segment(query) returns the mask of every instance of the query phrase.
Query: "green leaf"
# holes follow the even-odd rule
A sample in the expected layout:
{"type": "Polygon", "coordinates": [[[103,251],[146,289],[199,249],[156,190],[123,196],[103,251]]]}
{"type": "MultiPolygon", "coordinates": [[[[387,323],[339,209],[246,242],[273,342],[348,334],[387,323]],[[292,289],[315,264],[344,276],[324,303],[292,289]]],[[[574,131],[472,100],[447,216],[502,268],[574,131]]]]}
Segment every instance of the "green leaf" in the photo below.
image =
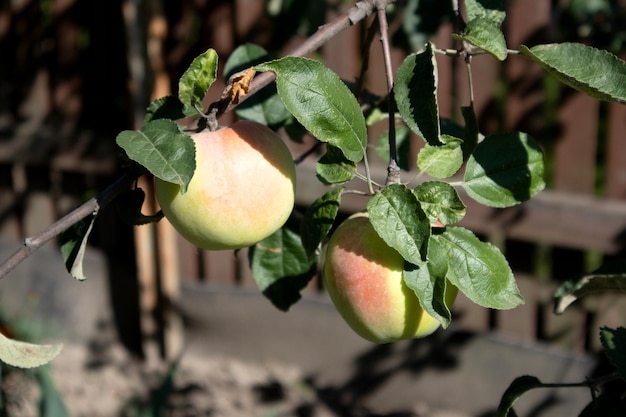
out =
{"type": "Polygon", "coordinates": [[[81,281],[86,279],[83,270],[83,260],[88,238],[96,218],[98,212],[94,212],[89,216],[72,225],[61,234],[61,250],[66,268],[73,278],[81,281]]]}
{"type": "Polygon", "coordinates": [[[328,144],[326,154],[316,163],[316,173],[319,180],[325,184],[330,185],[334,185],[346,183],[354,178],[357,172],[356,163],[349,160],[345,157],[341,151],[333,146],[329,145],[328,144]]]}
{"type": "Polygon", "coordinates": [[[272,303],[276,307],[282,311],[286,311],[301,298],[300,292],[315,274],[317,259],[310,260],[303,246],[301,238],[294,230],[299,230],[300,226],[290,221],[288,224],[252,247],[249,252],[249,261],[253,276],[260,290],[272,303]]]}
{"type": "Polygon", "coordinates": [[[367,131],[364,117],[359,104],[354,96],[347,87],[335,73],[318,61],[297,57],[287,57],[255,66],[258,71],[272,71],[276,73],[276,83],[279,95],[285,106],[305,128],[321,141],[328,143],[340,149],[348,160],[355,162],[359,161],[363,158],[367,144],[367,131]]]}
{"type": "Polygon", "coordinates": [[[438,221],[445,225],[456,223],[464,217],[466,212],[466,208],[454,187],[447,183],[438,181],[429,181],[416,186],[413,190],[422,208],[428,217],[431,224],[438,221]]]}
{"type": "Polygon", "coordinates": [[[176,393],[178,389],[176,382],[177,376],[179,375],[180,365],[184,352],[180,352],[177,356],[174,361],[169,364],[167,371],[156,390],[154,390],[150,403],[145,405],[146,409],[146,417],[163,417],[167,416],[170,410],[170,400],[176,393]]]}
{"type": "Polygon", "coordinates": [[[421,308],[431,316],[439,321],[443,328],[447,328],[451,320],[451,313],[445,302],[447,262],[431,262],[429,258],[429,261],[419,266],[407,263],[403,273],[403,278],[406,285],[414,291],[418,298],[421,308]]]}
{"type": "Polygon", "coordinates": [[[626,415],[626,401],[623,396],[623,393],[619,390],[606,390],[608,391],[596,396],[584,409],[579,415],[578,417],[622,417],[626,415]]]}
{"type": "Polygon", "coordinates": [[[295,118],[291,117],[287,123],[283,127],[286,134],[288,135],[289,139],[297,143],[304,143],[304,137],[309,133],[307,131],[295,118]]]}
{"type": "Polygon", "coordinates": [[[182,103],[193,107],[200,111],[201,109],[201,103],[210,87],[217,78],[217,73],[218,55],[214,49],[209,49],[194,59],[189,67],[183,74],[179,81],[179,88],[178,97],[182,103]]]}
{"type": "Polygon", "coordinates": [[[137,189],[128,190],[117,196],[115,200],[115,206],[118,214],[123,221],[128,224],[134,226],[144,225],[160,221],[164,216],[163,212],[160,211],[153,215],[144,215],[141,211],[145,198],[145,192],[140,188],[135,188],[137,189]]]}
{"type": "Polygon", "coordinates": [[[626,381],[626,328],[621,327],[614,329],[605,326],[600,329],[600,339],[606,354],[609,359],[618,372],[622,379],[626,381]]]}
{"type": "Polygon", "coordinates": [[[152,101],[146,110],[146,114],[144,119],[144,123],[147,123],[153,120],[162,119],[166,119],[175,120],[192,116],[197,116],[198,113],[194,107],[182,103],[176,96],[168,95],[152,101]]]}
{"type": "MultiPolygon", "coordinates": [[[[402,26],[404,34],[407,38],[411,50],[417,50],[421,48],[435,35],[444,23],[453,21],[454,17],[453,15],[452,2],[437,0],[408,0],[405,7],[395,9],[400,9],[403,16],[402,26]]],[[[394,42],[396,37],[394,35],[394,42]]]]}
{"type": "MultiPolygon", "coordinates": [[[[291,114],[286,109],[277,93],[276,84],[272,83],[248,98],[244,102],[237,106],[235,110],[238,116],[243,119],[252,120],[275,129],[283,125],[291,118],[291,114]]],[[[225,64],[224,68],[225,78],[229,79],[233,74],[269,60],[270,58],[266,50],[260,46],[253,44],[245,44],[236,48],[229,57],[225,64]]]]}
{"type": "Polygon", "coordinates": [[[186,192],[189,183],[195,170],[195,145],[192,138],[184,134],[176,123],[164,119],[149,122],[138,131],[123,131],[116,137],[117,144],[125,150],[129,158],[137,162],[146,168],[155,176],[165,181],[180,185],[182,192],[186,192]]]}
{"type": "Polygon", "coordinates": [[[10,339],[0,333],[0,361],[12,366],[22,368],[35,368],[46,364],[53,360],[59,353],[64,345],[61,344],[41,345],[23,342],[10,339]]]}
{"type": "Polygon", "coordinates": [[[531,48],[520,46],[520,52],[539,64],[549,73],[565,84],[594,98],[607,101],[611,100],[626,104],[626,63],[608,51],[596,49],[592,47],[577,43],[561,43],[559,44],[539,45],[531,48]]]}
{"type": "Polygon", "coordinates": [[[462,147],[463,153],[463,160],[466,161],[474,151],[479,141],[479,131],[477,118],[472,104],[469,106],[462,106],[461,110],[465,123],[464,134],[461,138],[463,139],[462,147]]]}
{"type": "Polygon", "coordinates": [[[479,17],[469,21],[462,35],[453,35],[453,37],[464,41],[482,49],[501,61],[505,60],[507,56],[507,47],[504,35],[497,24],[487,17],[479,17]]]}
{"type": "Polygon", "coordinates": [[[385,121],[389,119],[389,112],[382,108],[382,106],[388,103],[384,102],[374,106],[364,113],[366,118],[366,125],[369,127],[374,125],[380,122],[385,121]]]}
{"type": "Polygon", "coordinates": [[[478,18],[486,18],[490,20],[499,27],[502,24],[506,16],[506,6],[504,0],[465,0],[465,4],[466,8],[468,21],[478,18]]]}
{"type": "MultiPolygon", "coordinates": [[[[410,158],[411,146],[410,137],[409,139],[410,130],[402,126],[398,126],[395,131],[396,135],[397,163],[400,168],[408,172],[411,168],[410,158]]],[[[389,145],[389,130],[380,135],[377,141],[375,149],[377,155],[384,161],[388,162],[390,158],[389,145]]]]}
{"type": "Polygon", "coordinates": [[[574,302],[583,297],[596,294],[622,292],[626,292],[626,260],[617,260],[619,261],[610,262],[589,273],[563,283],[555,293],[555,305],[554,310],[555,314],[561,314],[574,302]]]}
{"type": "Polygon", "coordinates": [[[372,226],[380,237],[391,247],[400,253],[407,262],[418,265],[426,260],[427,247],[431,229],[429,221],[412,191],[400,184],[391,184],[369,200],[367,208],[372,226]]]}
{"type": "Polygon", "coordinates": [[[449,142],[443,145],[434,146],[426,144],[418,153],[417,161],[417,165],[420,170],[435,178],[446,178],[455,174],[461,167],[463,163],[463,153],[460,140],[449,140],[454,138],[449,137],[445,139],[449,142]]]}
{"type": "Polygon", "coordinates": [[[428,43],[425,49],[406,57],[398,69],[394,86],[394,94],[400,116],[411,130],[420,136],[430,145],[437,145],[441,143],[439,139],[440,131],[437,98],[437,87],[438,79],[437,66],[431,43],[428,43]]]}
{"type": "Polygon", "coordinates": [[[512,407],[515,402],[524,394],[530,390],[543,387],[544,385],[539,379],[533,376],[520,376],[514,380],[504,393],[502,397],[496,413],[496,417],[509,417],[514,414],[512,407]]]}
{"type": "Polygon", "coordinates": [[[51,373],[50,368],[46,366],[38,369],[36,375],[41,394],[40,396],[39,409],[39,417],[71,417],[66,407],[61,394],[57,388],[51,373]]]}
{"type": "Polygon", "coordinates": [[[565,11],[567,14],[573,16],[575,20],[582,21],[593,17],[592,15],[602,14],[607,15],[615,11],[614,7],[620,7],[611,0],[571,0],[567,5],[565,11]]]}
{"type": "Polygon", "coordinates": [[[477,146],[467,163],[463,187],[471,198],[485,205],[493,207],[506,207],[514,205],[529,199],[545,187],[543,176],[543,155],[539,146],[530,136],[520,132],[515,132],[488,136],[481,142],[477,146]]]}
{"type": "Polygon", "coordinates": [[[307,209],[304,215],[301,228],[301,237],[303,246],[309,258],[315,255],[321,243],[325,238],[332,227],[339,210],[343,188],[336,188],[329,191],[322,196],[316,199],[307,209]]]}
{"type": "Polygon", "coordinates": [[[502,253],[494,246],[486,242],[481,241],[469,230],[457,227],[446,227],[442,233],[432,235],[429,244],[429,252],[448,259],[448,280],[475,303],[484,307],[502,310],[511,309],[525,302],[519,291],[511,269],[502,253]]]}
{"type": "Polygon", "coordinates": [[[447,118],[440,118],[440,123],[441,135],[444,135],[452,137],[457,138],[465,142],[467,141],[465,137],[466,132],[465,127],[459,124],[451,119],[447,118]]]}
{"type": "Polygon", "coordinates": [[[268,60],[269,56],[266,50],[262,47],[258,45],[250,43],[246,43],[235,48],[224,64],[224,78],[227,80],[233,75],[238,72],[243,71],[256,65],[264,62],[268,60]]]}

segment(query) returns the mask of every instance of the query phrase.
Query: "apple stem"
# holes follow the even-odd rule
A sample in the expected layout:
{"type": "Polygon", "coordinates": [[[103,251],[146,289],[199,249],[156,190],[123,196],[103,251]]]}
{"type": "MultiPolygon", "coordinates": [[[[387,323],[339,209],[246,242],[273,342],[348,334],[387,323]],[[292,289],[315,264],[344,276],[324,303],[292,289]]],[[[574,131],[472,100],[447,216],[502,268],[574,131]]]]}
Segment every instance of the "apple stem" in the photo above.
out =
{"type": "Polygon", "coordinates": [[[388,4],[387,0],[375,0],[380,37],[383,53],[384,64],[387,84],[388,102],[388,111],[389,131],[388,135],[390,159],[387,171],[388,173],[386,184],[396,183],[400,183],[400,170],[397,161],[397,151],[395,125],[395,101],[393,93],[394,82],[389,39],[388,34],[388,23],[386,13],[386,8],[388,4]]]}
{"type": "Polygon", "coordinates": [[[218,108],[213,108],[205,118],[206,120],[206,125],[208,129],[212,132],[213,132],[217,131],[219,126],[217,116],[218,112],[218,108]]]}
{"type": "Polygon", "coordinates": [[[367,180],[368,189],[370,193],[370,195],[374,195],[375,194],[373,186],[373,182],[371,176],[371,172],[367,156],[367,152],[365,152],[364,155],[363,160],[365,172],[367,180]]]}

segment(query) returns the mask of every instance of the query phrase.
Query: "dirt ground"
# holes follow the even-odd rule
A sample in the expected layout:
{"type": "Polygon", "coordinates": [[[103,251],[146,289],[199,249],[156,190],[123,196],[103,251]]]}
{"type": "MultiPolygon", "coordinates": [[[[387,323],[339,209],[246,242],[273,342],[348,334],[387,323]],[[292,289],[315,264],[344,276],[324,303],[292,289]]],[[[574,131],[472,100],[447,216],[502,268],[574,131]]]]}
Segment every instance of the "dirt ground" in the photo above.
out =
{"type": "MultiPolygon", "coordinates": [[[[172,387],[163,389],[169,367],[165,364],[149,366],[130,355],[121,347],[115,334],[103,332],[100,323],[112,323],[107,295],[108,290],[103,257],[95,257],[87,265],[90,279],[80,283],[68,278],[57,252],[41,250],[27,263],[21,265],[12,279],[3,281],[0,304],[8,312],[19,314],[30,308],[27,323],[45,323],[44,340],[65,343],[64,349],[49,367],[71,417],[248,417],[491,417],[505,388],[519,375],[530,374],[548,382],[576,382],[584,380],[595,365],[594,359],[494,335],[473,333],[453,328],[436,333],[428,338],[381,346],[366,342],[349,329],[327,298],[306,296],[287,314],[276,309],[257,291],[249,291],[186,285],[182,287],[183,310],[187,324],[184,334],[185,352],[175,373],[172,387]],[[37,300],[37,305],[25,304],[24,300],[37,300]]],[[[573,390],[538,391],[515,404],[519,416],[559,417],[578,414],[589,398],[573,390]]],[[[0,398],[13,417],[37,417],[40,396],[36,382],[22,373],[5,371],[2,379],[4,398],[0,398]]],[[[0,240],[0,255],[10,256],[15,246],[8,244],[5,251],[0,240]]]]}
{"type": "MultiPolygon", "coordinates": [[[[85,266],[89,279],[79,283],[69,278],[57,251],[43,249],[34,254],[32,261],[20,265],[12,279],[3,281],[0,306],[9,314],[26,317],[27,323],[42,323],[44,342],[64,343],[64,348],[50,366],[55,383],[71,417],[144,417],[249,416],[270,417],[383,416],[458,417],[459,414],[444,413],[426,406],[423,398],[393,395],[381,389],[387,384],[378,377],[388,375],[397,363],[370,361],[371,345],[350,331],[327,300],[304,300],[288,314],[279,311],[255,291],[206,291],[201,288],[183,288],[184,310],[189,323],[185,336],[187,348],[174,375],[173,388],[164,390],[170,395],[158,394],[168,371],[167,364],[147,366],[121,347],[114,332],[102,332],[100,325],[104,320],[110,330],[113,323],[107,296],[106,261],[97,253],[90,252],[85,266]],[[363,383],[359,371],[361,354],[365,356],[371,365],[363,383]],[[167,397],[165,413],[157,414],[150,408],[167,397]],[[35,300],[35,304],[25,304],[23,300],[35,300]],[[373,365],[379,366],[380,373],[374,372],[373,365]],[[380,393],[379,397],[373,398],[371,393],[380,393]]],[[[4,398],[0,398],[14,417],[39,417],[39,391],[35,380],[19,372],[5,373],[2,379],[4,398]]],[[[0,256],[7,258],[16,245],[0,241],[0,256]]],[[[390,387],[392,392],[402,392],[399,388],[390,387]]]]}
{"type": "MultiPolygon", "coordinates": [[[[409,417],[414,416],[445,417],[463,417],[459,413],[429,411],[426,406],[417,406],[415,410],[381,414],[357,405],[348,409],[330,392],[319,391],[309,384],[303,372],[296,367],[276,362],[254,363],[227,357],[199,357],[192,354],[183,357],[173,376],[173,385],[169,388],[165,387],[168,371],[167,365],[150,367],[130,356],[121,348],[115,345],[96,353],[87,346],[65,345],[61,354],[51,364],[52,375],[69,414],[74,417],[120,417],[151,416],[192,417],[210,416],[229,417],[253,416],[266,417],[292,416],[297,417],[367,416],[409,417]]],[[[10,417],[37,417],[40,392],[34,380],[19,371],[9,375],[2,381],[10,417]]]]}

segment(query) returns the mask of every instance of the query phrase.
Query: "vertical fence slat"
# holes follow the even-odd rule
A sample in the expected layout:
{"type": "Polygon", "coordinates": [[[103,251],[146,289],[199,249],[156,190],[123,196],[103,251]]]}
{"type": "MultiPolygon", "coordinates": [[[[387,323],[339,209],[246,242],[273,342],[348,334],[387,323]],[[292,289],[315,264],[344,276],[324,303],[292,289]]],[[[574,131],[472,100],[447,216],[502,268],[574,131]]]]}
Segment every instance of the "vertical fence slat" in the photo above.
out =
{"type": "Polygon", "coordinates": [[[254,0],[236,0],[234,8],[235,17],[234,21],[235,25],[235,29],[234,33],[238,39],[236,41],[244,39],[248,40],[252,38],[256,44],[263,45],[271,41],[271,36],[270,32],[262,29],[266,23],[265,15],[266,2],[254,0]]]}
{"type": "Polygon", "coordinates": [[[206,283],[210,285],[229,286],[233,286],[237,284],[237,258],[232,250],[226,250],[222,251],[202,251],[202,259],[204,263],[204,267],[206,283]]]}
{"type": "Polygon", "coordinates": [[[255,280],[249,265],[248,258],[248,249],[242,249],[236,253],[238,278],[238,284],[243,288],[258,288],[255,280]]]}
{"type": "Polygon", "coordinates": [[[489,330],[489,310],[483,307],[477,305],[466,297],[461,293],[459,293],[452,309],[453,315],[453,322],[454,326],[464,330],[479,332],[485,332],[489,330]]]}
{"type": "Polygon", "coordinates": [[[180,312],[180,278],[179,259],[177,251],[177,234],[172,225],[168,222],[159,222],[156,226],[156,231],[159,235],[158,242],[158,253],[160,288],[160,306],[162,317],[162,340],[165,357],[172,359],[177,357],[183,349],[183,324],[180,312]]]}
{"type": "Polygon", "coordinates": [[[584,94],[575,92],[562,105],[559,110],[558,121],[564,127],[554,149],[554,187],[563,190],[593,194],[595,182],[596,156],[598,124],[598,101],[584,94]]]}
{"type": "Polygon", "coordinates": [[[525,304],[519,306],[512,310],[499,311],[497,326],[499,330],[502,334],[508,335],[527,342],[535,341],[537,328],[536,325],[537,314],[536,307],[541,301],[542,295],[536,281],[531,277],[517,275],[516,280],[519,288],[525,299],[525,304]]]}
{"type": "MultiPolygon", "coordinates": [[[[537,65],[529,60],[519,56],[514,55],[509,57],[505,60],[507,83],[507,101],[505,115],[506,126],[510,130],[518,130],[521,124],[535,121],[533,117],[541,113],[539,107],[545,98],[541,86],[537,85],[543,76],[543,70],[537,65]]],[[[538,0],[518,1],[508,3],[507,15],[513,18],[505,20],[506,38],[509,48],[517,48],[522,44],[533,42],[533,38],[542,32],[550,23],[550,2],[538,0]]]]}
{"type": "MultiPolygon", "coordinates": [[[[160,349],[158,341],[159,326],[156,320],[156,310],[158,306],[157,259],[157,254],[155,246],[155,228],[153,224],[142,226],[136,226],[134,230],[137,264],[137,277],[139,285],[140,324],[142,335],[142,348],[144,356],[149,363],[156,363],[160,357],[160,349]]],[[[138,186],[145,190],[152,190],[152,180],[143,176],[138,179],[138,186]]],[[[147,210],[154,210],[155,207],[148,198],[145,205],[147,210]]],[[[153,195],[147,191],[146,195],[153,195]]]]}
{"type": "MultiPolygon", "coordinates": [[[[351,27],[329,40],[322,48],[325,64],[334,71],[343,79],[351,82],[355,81],[360,71],[361,62],[360,45],[360,34],[359,30],[360,26],[351,27]]],[[[343,12],[337,11],[332,11],[327,14],[327,21],[330,21],[338,17],[343,12]]]]}
{"type": "Polygon", "coordinates": [[[619,103],[608,103],[608,132],[606,154],[606,196],[610,198],[622,199],[626,198],[626,106],[619,103]]]}
{"type": "MultiPolygon", "coordinates": [[[[437,67],[438,73],[437,97],[440,115],[440,117],[453,118],[459,116],[458,109],[454,108],[454,94],[453,85],[457,82],[453,79],[458,75],[453,73],[453,58],[436,54],[437,67]]],[[[436,35],[431,41],[440,48],[445,48],[452,47],[452,25],[446,24],[441,27],[436,35]]]]}

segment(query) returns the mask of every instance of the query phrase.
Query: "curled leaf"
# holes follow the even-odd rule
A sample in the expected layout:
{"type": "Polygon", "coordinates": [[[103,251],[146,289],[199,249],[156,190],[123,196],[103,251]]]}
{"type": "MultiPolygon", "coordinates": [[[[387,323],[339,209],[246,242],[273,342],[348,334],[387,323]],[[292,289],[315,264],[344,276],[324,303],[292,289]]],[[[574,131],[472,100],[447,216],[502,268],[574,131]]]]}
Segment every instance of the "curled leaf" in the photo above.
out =
{"type": "Polygon", "coordinates": [[[46,364],[53,360],[59,353],[64,345],[60,344],[43,345],[28,343],[10,339],[0,333],[0,361],[12,366],[23,368],[32,368],[41,366],[46,364]]]}
{"type": "Polygon", "coordinates": [[[189,105],[197,109],[200,107],[201,103],[209,88],[217,78],[217,71],[218,57],[217,52],[213,49],[209,49],[194,59],[186,71],[184,72],[179,81],[179,90],[178,97],[183,104],[189,105]]]}
{"type": "Polygon", "coordinates": [[[514,403],[524,394],[528,391],[533,389],[542,387],[544,384],[537,378],[533,376],[521,376],[516,378],[506,390],[502,397],[496,413],[496,417],[508,417],[511,415],[515,415],[512,408],[514,403]]]}
{"type": "Polygon", "coordinates": [[[61,236],[61,250],[66,268],[73,278],[81,281],[86,279],[83,270],[83,261],[88,238],[91,232],[94,223],[98,213],[96,211],[89,216],[76,223],[63,232],[61,236]]]}

